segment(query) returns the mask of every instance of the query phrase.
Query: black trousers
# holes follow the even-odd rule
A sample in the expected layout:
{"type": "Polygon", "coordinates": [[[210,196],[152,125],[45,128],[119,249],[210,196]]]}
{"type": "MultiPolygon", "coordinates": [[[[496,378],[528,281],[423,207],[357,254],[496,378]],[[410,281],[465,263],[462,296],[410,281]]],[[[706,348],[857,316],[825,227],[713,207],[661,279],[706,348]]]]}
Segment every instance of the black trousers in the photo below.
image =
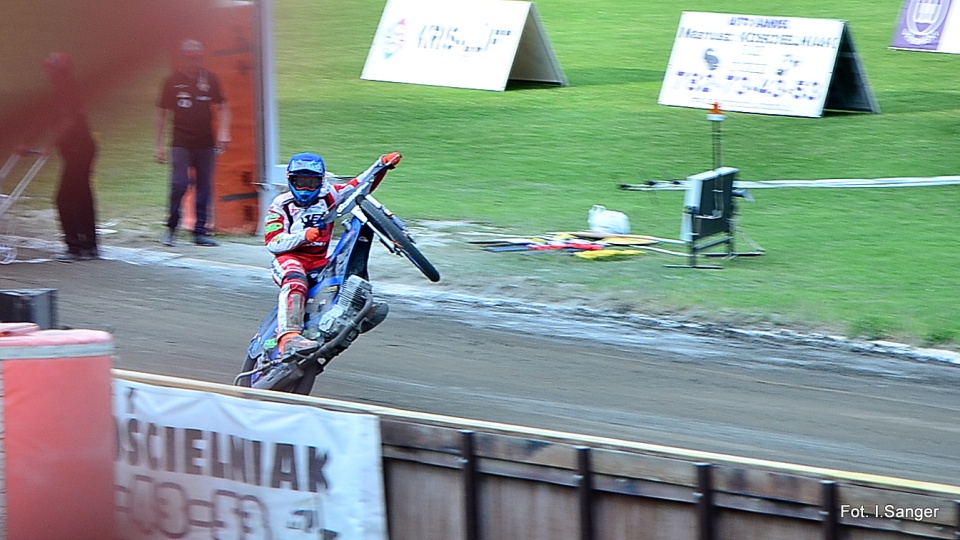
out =
{"type": "Polygon", "coordinates": [[[69,252],[76,254],[96,251],[98,247],[96,233],[96,216],[94,199],[90,180],[97,149],[94,142],[85,142],[71,145],[61,145],[60,152],[63,162],[60,184],[55,199],[65,243],[69,252]]]}

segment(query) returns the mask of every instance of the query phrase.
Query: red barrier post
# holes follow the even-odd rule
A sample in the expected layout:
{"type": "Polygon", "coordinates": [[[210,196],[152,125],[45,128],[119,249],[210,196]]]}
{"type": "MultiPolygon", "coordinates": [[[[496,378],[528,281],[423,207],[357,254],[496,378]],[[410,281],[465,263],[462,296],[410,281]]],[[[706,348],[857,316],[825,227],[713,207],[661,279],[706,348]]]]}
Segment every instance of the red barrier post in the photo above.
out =
{"type": "Polygon", "coordinates": [[[2,497],[0,503],[0,537],[21,540],[47,540],[52,539],[101,540],[114,538],[114,467],[115,439],[112,415],[112,339],[109,333],[89,330],[41,330],[33,323],[0,323],[0,409],[5,435],[0,442],[0,465],[2,469],[2,497]]]}

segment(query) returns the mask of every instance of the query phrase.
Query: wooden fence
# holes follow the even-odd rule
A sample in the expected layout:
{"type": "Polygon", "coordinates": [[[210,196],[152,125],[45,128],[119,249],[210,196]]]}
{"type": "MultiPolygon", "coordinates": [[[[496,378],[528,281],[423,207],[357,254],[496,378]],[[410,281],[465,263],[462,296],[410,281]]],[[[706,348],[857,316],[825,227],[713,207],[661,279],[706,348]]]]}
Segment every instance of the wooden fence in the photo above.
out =
{"type": "Polygon", "coordinates": [[[411,412],[327,399],[297,396],[114,370],[117,377],[152,384],[228,394],[247,398],[376,415],[381,419],[383,466],[390,539],[395,540],[831,540],[960,539],[960,487],[818,468],[597,437],[411,412]]]}

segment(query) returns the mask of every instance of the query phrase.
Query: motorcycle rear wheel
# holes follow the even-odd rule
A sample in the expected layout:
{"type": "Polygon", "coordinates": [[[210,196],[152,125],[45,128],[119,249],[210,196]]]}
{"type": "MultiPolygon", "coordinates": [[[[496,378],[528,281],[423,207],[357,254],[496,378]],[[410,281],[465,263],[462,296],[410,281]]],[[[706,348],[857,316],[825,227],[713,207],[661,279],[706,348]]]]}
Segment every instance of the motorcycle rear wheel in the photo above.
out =
{"type": "Polygon", "coordinates": [[[413,243],[403,230],[380,208],[362,198],[359,205],[375,227],[385,234],[408,259],[432,282],[440,281],[440,275],[437,269],[426,258],[413,243]]]}
{"type": "MultiPolygon", "coordinates": [[[[311,362],[301,368],[304,372],[303,376],[289,383],[277,388],[271,390],[302,395],[309,395],[314,385],[319,372],[318,365],[316,362],[311,362]]],[[[246,372],[254,369],[257,360],[248,355],[243,364],[241,371],[246,372]]],[[[251,380],[252,376],[246,376],[240,378],[236,383],[237,386],[246,387],[248,388],[252,386],[251,380]]]]}

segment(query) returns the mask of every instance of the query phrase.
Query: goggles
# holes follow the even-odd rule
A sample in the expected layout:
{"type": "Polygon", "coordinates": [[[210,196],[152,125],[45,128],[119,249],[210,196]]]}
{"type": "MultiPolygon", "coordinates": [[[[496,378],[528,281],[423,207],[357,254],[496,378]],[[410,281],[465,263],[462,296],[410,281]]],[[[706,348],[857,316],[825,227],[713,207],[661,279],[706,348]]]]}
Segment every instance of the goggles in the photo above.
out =
{"type": "Polygon", "coordinates": [[[318,176],[292,175],[288,178],[291,186],[295,189],[300,190],[314,190],[321,187],[324,179],[318,176]]]}

